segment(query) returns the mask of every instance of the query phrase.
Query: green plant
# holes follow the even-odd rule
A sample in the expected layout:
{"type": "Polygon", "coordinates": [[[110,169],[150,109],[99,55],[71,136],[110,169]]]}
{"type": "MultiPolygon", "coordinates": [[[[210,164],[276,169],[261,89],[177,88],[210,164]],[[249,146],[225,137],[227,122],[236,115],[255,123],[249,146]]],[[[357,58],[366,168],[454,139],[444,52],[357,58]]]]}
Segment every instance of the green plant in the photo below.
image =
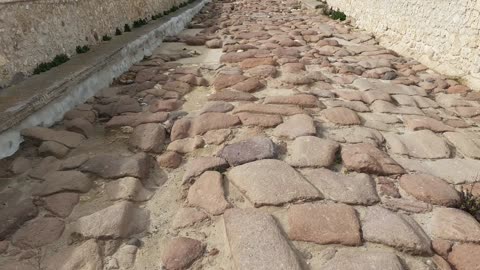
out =
{"type": "Polygon", "coordinates": [[[475,184],[471,184],[470,188],[462,188],[460,193],[461,203],[459,207],[462,210],[469,213],[479,221],[480,221],[480,197],[476,196],[472,193],[473,188],[475,184]]]}
{"type": "Polygon", "coordinates": [[[138,28],[142,26],[147,24],[147,21],[144,19],[140,19],[133,22],[133,28],[138,28]]]}
{"type": "Polygon", "coordinates": [[[43,62],[37,65],[38,66],[34,69],[33,74],[39,74],[43,72],[47,71],[52,68],[60,65],[66,62],[70,59],[66,54],[58,54],[60,55],[56,55],[52,61],[48,62],[43,62]]]}
{"type": "Polygon", "coordinates": [[[110,36],[106,35],[105,34],[102,38],[103,41],[110,41],[112,38],[110,36]]]}
{"type": "Polygon", "coordinates": [[[116,28],[115,33],[116,36],[122,35],[122,33],[120,29],[118,28],[116,28]]]}
{"type": "Polygon", "coordinates": [[[131,29],[129,24],[125,24],[124,28],[124,32],[131,32],[131,29]]]}
{"type": "Polygon", "coordinates": [[[87,52],[91,49],[86,45],[82,46],[77,46],[76,49],[76,53],[78,54],[82,54],[87,52]]]}
{"type": "Polygon", "coordinates": [[[328,16],[333,19],[336,20],[345,21],[346,19],[346,14],[338,10],[332,10],[331,7],[328,16]]]}

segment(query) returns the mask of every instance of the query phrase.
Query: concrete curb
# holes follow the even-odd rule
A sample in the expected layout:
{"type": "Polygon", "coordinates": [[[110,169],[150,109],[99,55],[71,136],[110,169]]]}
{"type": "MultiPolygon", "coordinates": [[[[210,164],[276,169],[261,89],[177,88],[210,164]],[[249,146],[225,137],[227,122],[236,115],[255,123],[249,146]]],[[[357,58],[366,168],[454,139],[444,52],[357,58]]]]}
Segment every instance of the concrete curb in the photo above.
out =
{"type": "Polygon", "coordinates": [[[195,2],[160,20],[115,38],[111,41],[95,47],[88,53],[74,56],[70,61],[45,73],[34,76],[19,84],[0,91],[0,150],[0,159],[14,154],[23,140],[20,134],[21,129],[36,126],[50,126],[62,119],[64,114],[77,105],[83,103],[101,89],[109,86],[114,79],[126,71],[134,64],[139,62],[147,55],[151,55],[154,49],[158,47],[166,36],[175,35],[182,31],[191,20],[210,0],[203,0],[195,2]]]}

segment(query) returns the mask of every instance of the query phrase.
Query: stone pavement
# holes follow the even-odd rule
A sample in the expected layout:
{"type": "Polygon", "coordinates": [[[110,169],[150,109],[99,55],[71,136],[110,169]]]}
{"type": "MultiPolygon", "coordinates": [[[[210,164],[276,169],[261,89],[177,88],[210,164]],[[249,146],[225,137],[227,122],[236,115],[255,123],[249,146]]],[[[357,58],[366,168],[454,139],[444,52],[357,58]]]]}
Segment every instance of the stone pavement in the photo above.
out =
{"type": "MultiPolygon", "coordinates": [[[[467,213],[456,208],[461,204],[460,190],[480,181],[480,94],[440,75],[420,64],[379,46],[373,36],[301,7],[297,1],[264,1],[239,0],[210,2],[193,20],[190,28],[177,37],[172,37],[149,58],[134,66],[107,88],[66,114],[62,122],[51,128],[30,128],[21,133],[27,139],[14,157],[0,161],[0,269],[85,269],[89,270],[112,269],[313,269],[480,270],[480,223],[467,213]]],[[[478,185],[472,191],[480,196],[478,185]]]]}

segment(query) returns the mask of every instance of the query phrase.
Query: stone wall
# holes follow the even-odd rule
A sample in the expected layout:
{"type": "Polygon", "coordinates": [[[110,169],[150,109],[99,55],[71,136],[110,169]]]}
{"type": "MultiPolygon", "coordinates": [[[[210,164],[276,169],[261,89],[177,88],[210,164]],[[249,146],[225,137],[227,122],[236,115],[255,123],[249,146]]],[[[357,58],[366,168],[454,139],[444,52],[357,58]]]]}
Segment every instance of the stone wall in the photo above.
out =
{"type": "Polygon", "coordinates": [[[331,7],[339,9],[355,19],[355,24],[359,27],[375,34],[381,44],[402,54],[413,57],[436,71],[449,76],[463,78],[465,83],[476,89],[480,89],[480,0],[396,0],[326,0],[331,7]]]}
{"type": "Polygon", "coordinates": [[[133,21],[153,15],[169,9],[174,5],[178,5],[187,0],[5,0],[0,0],[0,87],[8,85],[15,77],[19,77],[20,73],[30,74],[38,63],[51,61],[55,55],[62,53],[75,54],[76,45],[90,45],[98,43],[105,34],[113,36],[117,27],[123,31],[123,27],[127,22],[131,25],[133,21]]]}

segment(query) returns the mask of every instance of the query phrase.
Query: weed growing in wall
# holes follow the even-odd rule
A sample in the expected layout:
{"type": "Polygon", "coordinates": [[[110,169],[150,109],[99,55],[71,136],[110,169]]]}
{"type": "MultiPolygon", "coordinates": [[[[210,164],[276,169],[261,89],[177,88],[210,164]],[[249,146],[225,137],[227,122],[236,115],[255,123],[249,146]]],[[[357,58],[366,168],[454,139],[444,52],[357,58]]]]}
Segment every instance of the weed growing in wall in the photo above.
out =
{"type": "Polygon", "coordinates": [[[331,9],[330,8],[330,12],[329,17],[335,20],[345,21],[346,19],[346,14],[338,10],[335,11],[331,9]]]}
{"type": "Polygon", "coordinates": [[[34,69],[33,74],[39,74],[47,71],[54,67],[58,66],[66,62],[70,59],[66,54],[59,54],[58,56],[57,54],[51,62],[45,62],[38,64],[36,68],[34,69]]]}
{"type": "Polygon", "coordinates": [[[129,24],[125,24],[124,28],[124,32],[131,32],[131,29],[129,24]]]}
{"type": "Polygon", "coordinates": [[[115,33],[116,36],[122,35],[122,33],[120,29],[118,28],[116,28],[115,33]]]}
{"type": "Polygon", "coordinates": [[[144,19],[140,19],[133,22],[133,28],[137,28],[142,27],[142,26],[147,24],[147,20],[144,19]]]}
{"type": "Polygon", "coordinates": [[[461,202],[460,209],[469,213],[478,220],[480,221],[480,197],[475,196],[472,192],[473,188],[473,184],[470,189],[468,188],[462,188],[461,193],[460,191],[461,202]]]}
{"type": "Polygon", "coordinates": [[[78,54],[82,54],[87,52],[91,49],[86,45],[82,46],[77,46],[76,49],[76,53],[78,54]]]}
{"type": "Polygon", "coordinates": [[[102,38],[103,41],[110,41],[112,38],[110,36],[106,35],[105,34],[102,38]]]}

